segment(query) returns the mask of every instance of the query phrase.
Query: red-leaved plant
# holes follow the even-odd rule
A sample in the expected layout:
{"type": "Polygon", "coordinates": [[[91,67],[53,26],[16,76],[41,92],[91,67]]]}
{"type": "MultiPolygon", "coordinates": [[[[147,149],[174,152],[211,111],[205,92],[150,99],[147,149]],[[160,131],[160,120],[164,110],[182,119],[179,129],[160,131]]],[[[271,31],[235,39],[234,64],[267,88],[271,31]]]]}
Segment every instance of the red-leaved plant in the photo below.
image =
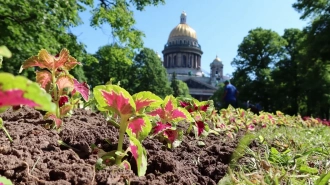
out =
{"type": "Polygon", "coordinates": [[[147,156],[145,148],[141,144],[142,140],[146,138],[151,130],[152,126],[149,117],[146,113],[146,109],[152,110],[153,107],[158,107],[163,101],[161,98],[150,92],[140,92],[132,96],[124,89],[117,85],[101,85],[96,87],[92,90],[97,103],[97,108],[101,111],[110,111],[119,116],[119,137],[117,150],[102,154],[106,164],[112,164],[112,158],[115,164],[122,166],[126,168],[130,168],[130,164],[127,160],[123,160],[129,151],[136,161],[138,177],[146,174],[147,160],[147,156]],[[123,148],[124,136],[126,132],[129,137],[130,143],[128,148],[124,151],[123,148]]]}
{"type": "Polygon", "coordinates": [[[180,137],[178,137],[182,134],[181,130],[177,128],[177,123],[183,120],[185,120],[189,123],[191,121],[191,117],[188,111],[183,108],[177,106],[177,102],[175,98],[171,95],[166,97],[165,98],[163,104],[158,108],[153,111],[150,112],[149,115],[156,116],[160,119],[156,122],[156,123],[153,128],[153,136],[159,136],[161,140],[165,140],[167,143],[169,148],[173,148],[177,145],[173,145],[173,144],[176,140],[178,145],[180,142],[180,137]]]}
{"type": "Polygon", "coordinates": [[[46,113],[45,118],[49,118],[53,120],[57,129],[62,125],[62,118],[68,114],[74,107],[78,102],[80,98],[76,97],[79,92],[86,102],[88,100],[90,92],[87,84],[78,82],[73,76],[69,74],[69,71],[75,67],[76,65],[80,64],[74,57],[70,56],[68,49],[62,49],[60,53],[55,56],[51,55],[44,49],[39,51],[37,56],[30,57],[30,58],[23,62],[21,67],[20,72],[24,69],[31,67],[38,67],[42,70],[36,71],[36,79],[37,83],[51,95],[54,103],[56,104],[56,113],[48,112],[46,113]]]}
{"type": "MultiPolygon", "coordinates": [[[[37,83],[33,82],[22,76],[14,76],[9,73],[0,73],[0,113],[6,111],[9,107],[18,106],[24,105],[51,112],[55,112],[55,105],[51,101],[50,95],[46,93],[43,89],[41,89],[37,83]]],[[[4,131],[11,142],[13,141],[8,132],[4,127],[2,118],[0,118],[0,128],[4,131]]]]}
{"type": "Polygon", "coordinates": [[[189,123],[189,127],[186,133],[190,133],[193,129],[196,137],[197,138],[202,135],[207,136],[210,130],[209,127],[208,122],[211,122],[212,114],[214,109],[213,102],[212,100],[206,101],[201,101],[201,102],[195,99],[187,98],[183,98],[177,97],[177,101],[180,106],[184,108],[190,113],[192,118],[192,122],[189,123]]]}

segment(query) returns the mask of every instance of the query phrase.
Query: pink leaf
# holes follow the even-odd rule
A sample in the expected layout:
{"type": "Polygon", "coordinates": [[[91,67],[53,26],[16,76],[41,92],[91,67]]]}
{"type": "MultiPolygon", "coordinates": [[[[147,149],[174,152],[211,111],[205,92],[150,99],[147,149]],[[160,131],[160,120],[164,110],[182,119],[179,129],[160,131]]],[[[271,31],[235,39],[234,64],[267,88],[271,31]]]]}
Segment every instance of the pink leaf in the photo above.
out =
{"type": "Polygon", "coordinates": [[[178,137],[178,133],[177,130],[171,130],[169,129],[165,131],[164,134],[169,140],[172,144],[176,139],[178,137]]]}
{"type": "Polygon", "coordinates": [[[68,76],[61,76],[57,79],[56,83],[60,92],[63,92],[61,91],[65,88],[69,88],[73,87],[73,80],[68,76]]]}
{"type": "Polygon", "coordinates": [[[66,104],[69,100],[67,96],[61,96],[59,100],[59,107],[61,107],[66,104]]]}
{"type": "Polygon", "coordinates": [[[1,91],[0,89],[0,107],[5,106],[13,106],[22,105],[26,105],[32,107],[39,106],[41,105],[36,104],[34,101],[27,99],[23,97],[24,93],[24,91],[20,90],[13,90],[1,91]]]}
{"type": "Polygon", "coordinates": [[[77,65],[80,65],[81,63],[77,61],[74,57],[70,56],[69,57],[67,61],[68,62],[65,62],[64,66],[60,67],[68,71],[72,69],[77,65]]]}
{"type": "Polygon", "coordinates": [[[143,126],[145,126],[145,122],[143,118],[136,118],[138,119],[133,119],[133,120],[129,122],[128,128],[132,130],[133,133],[137,135],[138,133],[142,131],[143,126]]]}
{"type": "Polygon", "coordinates": [[[157,115],[162,119],[164,120],[165,118],[165,111],[161,108],[157,108],[159,109],[156,109],[148,114],[152,115],[150,116],[157,116],[157,115]]]}
{"type": "Polygon", "coordinates": [[[57,70],[57,69],[62,67],[67,62],[69,55],[69,51],[66,49],[62,49],[60,53],[54,57],[55,59],[54,65],[54,69],[57,70]]]}
{"type": "Polygon", "coordinates": [[[209,107],[208,103],[207,105],[204,105],[200,106],[200,110],[206,112],[208,107],[209,107]]]}
{"type": "Polygon", "coordinates": [[[56,128],[60,128],[62,124],[62,120],[56,117],[57,116],[51,113],[47,113],[45,116],[46,120],[48,118],[53,120],[55,124],[56,128]]]}
{"type": "Polygon", "coordinates": [[[138,158],[138,147],[134,145],[131,143],[130,146],[130,150],[133,156],[137,161],[138,158]]]}
{"type": "Polygon", "coordinates": [[[204,130],[205,128],[204,122],[202,121],[197,121],[196,124],[198,131],[198,136],[200,136],[204,130]]]}
{"type": "Polygon", "coordinates": [[[138,99],[135,101],[136,107],[136,111],[138,111],[142,108],[148,106],[152,103],[156,101],[154,100],[142,99],[138,99]]]}
{"type": "Polygon", "coordinates": [[[177,109],[175,110],[173,110],[171,118],[173,119],[180,118],[186,118],[186,115],[181,111],[177,109]]]}
{"type": "Polygon", "coordinates": [[[41,70],[43,71],[37,71],[36,74],[36,81],[39,83],[42,88],[46,89],[46,86],[51,83],[52,77],[51,73],[46,70],[41,70]]]}
{"type": "Polygon", "coordinates": [[[121,164],[121,166],[123,166],[126,170],[130,170],[131,168],[130,163],[128,161],[124,160],[121,164]]]}
{"type": "Polygon", "coordinates": [[[179,102],[180,104],[180,106],[184,108],[184,107],[189,106],[189,103],[181,101],[179,102]]]}
{"type": "Polygon", "coordinates": [[[248,129],[252,131],[256,130],[255,129],[255,126],[253,124],[249,124],[251,125],[248,125],[248,129]]]}
{"type": "Polygon", "coordinates": [[[172,112],[174,108],[173,104],[172,103],[171,99],[168,99],[170,100],[166,103],[165,107],[165,111],[168,112],[172,112]]]}
{"type": "Polygon", "coordinates": [[[89,87],[87,83],[85,82],[81,83],[75,79],[73,79],[74,85],[74,89],[72,93],[72,94],[76,93],[74,92],[77,91],[81,94],[85,101],[88,101],[90,92],[89,89],[89,87]]]}
{"type": "Polygon", "coordinates": [[[113,91],[109,93],[109,92],[102,90],[101,92],[103,97],[104,97],[107,103],[110,107],[112,107],[116,108],[119,112],[119,113],[123,115],[128,114],[130,114],[134,112],[133,108],[130,104],[129,102],[129,98],[126,98],[120,91],[119,93],[121,94],[118,94],[113,91]]]}
{"type": "Polygon", "coordinates": [[[157,125],[154,127],[153,134],[155,134],[155,135],[169,128],[171,128],[171,124],[168,123],[164,124],[161,122],[157,122],[157,125]]]}
{"type": "Polygon", "coordinates": [[[67,61],[69,57],[69,51],[66,49],[62,49],[60,53],[54,57],[55,59],[54,65],[54,69],[57,70],[59,68],[63,67],[64,65],[67,61]]]}

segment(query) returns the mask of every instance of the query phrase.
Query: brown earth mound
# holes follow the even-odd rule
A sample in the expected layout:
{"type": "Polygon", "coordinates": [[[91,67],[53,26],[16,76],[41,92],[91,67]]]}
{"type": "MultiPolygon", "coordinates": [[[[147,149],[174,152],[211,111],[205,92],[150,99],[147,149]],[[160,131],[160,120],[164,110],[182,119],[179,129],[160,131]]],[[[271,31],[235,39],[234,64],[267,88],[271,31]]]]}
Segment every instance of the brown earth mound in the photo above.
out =
{"type": "MultiPolygon", "coordinates": [[[[97,156],[92,153],[91,144],[97,145],[107,152],[116,149],[118,135],[118,131],[115,127],[108,125],[104,117],[100,114],[85,110],[76,110],[72,116],[64,119],[64,127],[60,131],[45,129],[44,126],[48,121],[44,121],[41,113],[33,109],[24,107],[18,111],[9,110],[4,113],[0,114],[4,121],[4,125],[12,137],[14,142],[10,143],[3,131],[0,131],[0,175],[8,178],[12,180],[14,184],[24,184],[28,185],[43,184],[55,185],[116,184],[139,184],[143,185],[172,184],[203,184],[212,185],[217,183],[225,174],[231,155],[237,144],[237,141],[232,141],[225,136],[220,136],[210,135],[204,140],[205,146],[198,146],[197,141],[193,136],[184,136],[184,139],[180,146],[172,150],[168,149],[156,139],[148,138],[143,142],[148,154],[148,161],[147,174],[143,177],[137,177],[134,172],[134,161],[132,166],[133,171],[128,171],[114,166],[108,167],[102,170],[96,170],[95,167],[97,156]],[[66,147],[57,143],[60,140],[72,147],[70,148],[66,147]]],[[[135,160],[129,159],[130,162],[135,160]]]]}

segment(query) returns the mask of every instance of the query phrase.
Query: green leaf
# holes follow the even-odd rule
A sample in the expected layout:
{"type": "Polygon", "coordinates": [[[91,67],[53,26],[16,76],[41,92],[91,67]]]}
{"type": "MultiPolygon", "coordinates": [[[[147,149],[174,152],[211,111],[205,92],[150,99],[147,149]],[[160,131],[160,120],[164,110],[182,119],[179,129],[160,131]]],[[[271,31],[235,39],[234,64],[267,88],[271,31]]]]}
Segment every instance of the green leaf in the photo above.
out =
{"type": "Polygon", "coordinates": [[[0,46],[0,55],[4,57],[9,58],[13,55],[12,54],[9,49],[5,46],[0,46]]]}
{"type": "Polygon", "coordinates": [[[99,85],[101,86],[97,86],[93,89],[93,93],[95,98],[97,102],[100,107],[99,108],[103,110],[105,109],[113,111],[120,115],[123,119],[124,115],[126,117],[135,113],[136,109],[136,107],[132,97],[131,96],[126,90],[116,85],[99,85]]]}
{"type": "Polygon", "coordinates": [[[316,181],[316,185],[327,185],[330,179],[330,172],[326,173],[328,174],[322,174],[320,178],[316,181]]]}
{"type": "Polygon", "coordinates": [[[6,177],[0,176],[0,185],[13,185],[13,183],[8,179],[6,177]]]}
{"type": "Polygon", "coordinates": [[[143,176],[146,174],[147,166],[147,156],[145,148],[143,148],[142,143],[141,145],[140,141],[133,137],[130,137],[130,144],[129,149],[131,152],[136,161],[137,165],[137,170],[138,176],[143,176]]]}
{"type": "Polygon", "coordinates": [[[143,108],[148,107],[156,107],[162,104],[163,100],[158,96],[148,91],[144,91],[137,93],[132,96],[133,100],[135,101],[136,107],[136,111],[140,113],[142,112],[143,108]]]}
{"type": "Polygon", "coordinates": [[[299,172],[313,174],[317,174],[318,173],[318,169],[314,168],[312,168],[306,165],[302,165],[299,170],[301,171],[299,172]]]}
{"type": "Polygon", "coordinates": [[[50,95],[46,93],[44,89],[40,88],[39,84],[33,82],[22,76],[13,76],[12,74],[8,73],[0,73],[0,85],[1,91],[12,90],[21,90],[24,92],[23,97],[36,103],[39,106],[35,106],[36,109],[38,109],[50,112],[55,112],[56,107],[54,103],[52,103],[52,99],[50,95]]]}
{"type": "Polygon", "coordinates": [[[126,131],[129,136],[132,137],[132,136],[137,138],[140,142],[141,141],[146,138],[149,134],[152,128],[152,124],[150,122],[149,118],[146,116],[138,116],[129,121],[128,126],[126,131]]]}

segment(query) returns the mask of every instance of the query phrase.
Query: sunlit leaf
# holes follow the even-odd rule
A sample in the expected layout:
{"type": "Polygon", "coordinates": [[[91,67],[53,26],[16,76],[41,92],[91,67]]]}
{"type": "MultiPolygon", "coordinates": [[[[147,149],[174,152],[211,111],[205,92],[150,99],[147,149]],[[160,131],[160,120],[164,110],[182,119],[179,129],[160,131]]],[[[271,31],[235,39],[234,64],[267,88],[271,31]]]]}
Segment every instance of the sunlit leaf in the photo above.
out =
{"type": "Polygon", "coordinates": [[[61,66],[61,68],[68,71],[72,69],[77,65],[82,64],[78,62],[74,57],[70,56],[69,56],[68,60],[65,62],[63,66],[61,66]]]}
{"type": "Polygon", "coordinates": [[[167,139],[172,143],[178,138],[178,134],[179,135],[177,130],[168,129],[164,131],[164,137],[165,135],[167,139]]]}
{"type": "Polygon", "coordinates": [[[131,152],[136,161],[137,165],[137,170],[138,176],[144,176],[146,172],[147,168],[147,157],[146,152],[142,145],[141,145],[140,141],[133,137],[130,137],[130,144],[129,149],[131,152]]]}
{"type": "MultiPolygon", "coordinates": [[[[3,94],[4,93],[9,90],[18,90],[18,91],[15,92],[23,91],[22,97],[25,99],[33,101],[36,105],[35,108],[38,109],[44,110],[46,111],[55,112],[56,107],[54,103],[52,103],[52,99],[51,97],[44,89],[40,88],[40,85],[34,82],[33,82],[22,76],[16,76],[16,77],[9,73],[0,73],[0,90],[3,94]]],[[[5,97],[8,99],[5,94],[5,96],[1,96],[0,98],[5,97]]]]}
{"type": "Polygon", "coordinates": [[[198,136],[200,136],[204,130],[205,128],[204,122],[202,121],[196,121],[196,125],[198,130],[198,136]]]}
{"type": "Polygon", "coordinates": [[[100,107],[100,108],[115,111],[116,113],[121,115],[121,117],[134,114],[136,109],[135,104],[132,97],[131,96],[126,90],[116,85],[100,85],[102,86],[97,86],[93,89],[93,93],[96,100],[100,107]]]}
{"type": "Polygon", "coordinates": [[[33,56],[31,57],[23,62],[23,63],[19,71],[20,74],[24,68],[25,69],[31,67],[40,67],[42,69],[46,68],[49,69],[53,66],[48,66],[49,64],[40,62],[38,56],[33,56]]]}
{"type": "Polygon", "coordinates": [[[150,122],[148,117],[144,116],[142,117],[137,117],[129,121],[127,131],[128,135],[135,137],[140,141],[141,141],[146,138],[149,134],[152,128],[152,126],[150,122]]]}
{"type": "Polygon", "coordinates": [[[161,108],[158,108],[148,114],[154,116],[158,115],[163,121],[164,122],[175,122],[180,121],[185,119],[190,121],[191,119],[190,115],[185,109],[180,107],[178,109],[176,104],[176,100],[172,95],[166,97],[161,108]]]}
{"type": "Polygon", "coordinates": [[[60,94],[63,94],[60,92],[62,92],[64,88],[73,88],[74,84],[74,83],[71,77],[67,75],[62,75],[64,76],[60,76],[59,79],[58,77],[56,83],[59,90],[60,94]]]}
{"type": "Polygon", "coordinates": [[[90,93],[88,84],[85,82],[81,83],[75,79],[73,79],[74,85],[74,89],[72,93],[72,94],[76,93],[74,92],[77,91],[81,94],[85,101],[88,101],[89,99],[89,97],[90,93]]]}
{"type": "Polygon", "coordinates": [[[61,107],[60,108],[60,114],[61,116],[65,116],[72,108],[72,105],[68,104],[66,105],[65,105],[61,107]]]}
{"type": "Polygon", "coordinates": [[[64,48],[65,49],[62,49],[58,56],[59,57],[55,57],[54,66],[53,70],[54,69],[55,70],[62,67],[68,60],[69,55],[69,51],[68,50],[64,48]]]}
{"type": "Polygon", "coordinates": [[[156,95],[150,92],[144,91],[142,92],[137,93],[132,96],[134,101],[135,101],[136,107],[136,111],[138,112],[145,107],[149,106],[150,107],[154,107],[158,106],[162,103],[162,99],[156,95]]]}
{"type": "Polygon", "coordinates": [[[0,88],[0,107],[9,106],[26,105],[32,107],[39,106],[41,105],[36,104],[34,101],[24,98],[24,91],[18,89],[14,90],[12,90],[2,91],[0,88]]]}
{"type": "Polygon", "coordinates": [[[60,128],[62,124],[62,120],[60,118],[56,117],[56,115],[52,113],[49,113],[49,112],[43,117],[46,119],[50,119],[54,121],[56,128],[60,128]]]}
{"type": "Polygon", "coordinates": [[[0,185],[13,185],[13,183],[8,179],[6,177],[0,176],[0,185]]]}
{"type": "Polygon", "coordinates": [[[5,46],[0,46],[0,55],[7,58],[11,58],[12,54],[9,49],[5,46]]]}
{"type": "Polygon", "coordinates": [[[126,170],[130,170],[131,168],[131,167],[130,163],[126,160],[123,160],[125,161],[121,161],[123,162],[119,165],[125,168],[126,170]]]}
{"type": "Polygon", "coordinates": [[[157,122],[155,127],[153,129],[153,134],[156,135],[161,132],[170,128],[171,128],[171,124],[168,123],[164,124],[161,122],[157,122]]]}
{"type": "Polygon", "coordinates": [[[36,82],[39,83],[42,88],[46,89],[46,86],[50,84],[52,80],[52,76],[50,72],[46,70],[41,70],[43,71],[37,71],[36,74],[36,82]]]}

